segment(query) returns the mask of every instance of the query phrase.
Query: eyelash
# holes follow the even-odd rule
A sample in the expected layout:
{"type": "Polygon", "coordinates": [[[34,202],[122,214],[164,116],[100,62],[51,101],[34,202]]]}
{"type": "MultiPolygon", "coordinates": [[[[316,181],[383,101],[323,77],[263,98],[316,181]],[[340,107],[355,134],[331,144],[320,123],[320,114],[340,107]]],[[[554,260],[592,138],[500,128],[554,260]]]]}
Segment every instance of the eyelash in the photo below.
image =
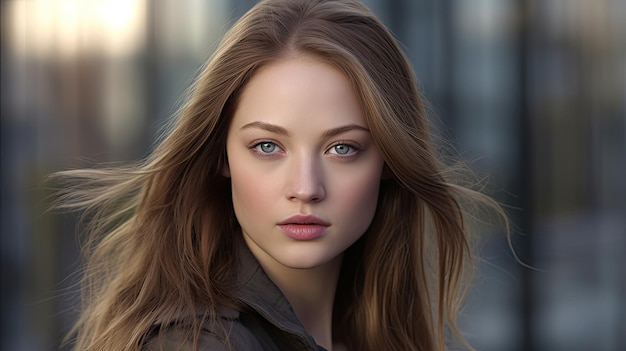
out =
{"type": "Polygon", "coordinates": [[[356,157],[362,150],[360,146],[356,144],[350,142],[344,141],[339,141],[330,146],[328,150],[332,150],[338,146],[342,145],[348,147],[352,149],[352,152],[351,152],[347,154],[342,154],[336,153],[332,155],[339,157],[347,159],[356,157]]]}
{"type": "Polygon", "coordinates": [[[270,158],[274,157],[278,154],[277,150],[270,153],[267,153],[260,150],[261,145],[266,144],[271,144],[281,151],[282,151],[282,149],[277,143],[270,141],[258,141],[260,142],[256,142],[250,146],[250,150],[252,151],[258,156],[262,158],[270,158]]]}
{"type": "MultiPolygon", "coordinates": [[[[264,158],[272,158],[279,154],[283,150],[277,143],[270,141],[260,141],[253,144],[248,148],[252,151],[258,156],[264,158]],[[280,150],[267,153],[260,150],[260,146],[264,144],[272,144],[274,147],[280,150]]],[[[345,141],[340,141],[331,145],[326,152],[328,153],[335,148],[342,145],[348,147],[353,150],[347,154],[332,153],[333,156],[338,158],[349,159],[354,158],[363,150],[360,146],[354,143],[345,141]]]]}

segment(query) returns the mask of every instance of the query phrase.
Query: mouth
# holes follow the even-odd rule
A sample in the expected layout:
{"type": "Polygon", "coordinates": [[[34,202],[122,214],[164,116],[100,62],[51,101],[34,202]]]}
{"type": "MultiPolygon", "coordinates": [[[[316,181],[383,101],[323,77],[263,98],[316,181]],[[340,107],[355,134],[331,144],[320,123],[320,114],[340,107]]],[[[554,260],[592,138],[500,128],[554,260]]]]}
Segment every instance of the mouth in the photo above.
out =
{"type": "Polygon", "coordinates": [[[325,235],[330,224],[327,222],[313,215],[295,215],[279,223],[278,226],[284,234],[297,241],[308,241],[317,239],[325,235]]]}
{"type": "Polygon", "coordinates": [[[321,226],[326,227],[331,225],[327,222],[313,215],[295,215],[284,220],[278,223],[279,226],[290,225],[313,226],[321,226]]]}

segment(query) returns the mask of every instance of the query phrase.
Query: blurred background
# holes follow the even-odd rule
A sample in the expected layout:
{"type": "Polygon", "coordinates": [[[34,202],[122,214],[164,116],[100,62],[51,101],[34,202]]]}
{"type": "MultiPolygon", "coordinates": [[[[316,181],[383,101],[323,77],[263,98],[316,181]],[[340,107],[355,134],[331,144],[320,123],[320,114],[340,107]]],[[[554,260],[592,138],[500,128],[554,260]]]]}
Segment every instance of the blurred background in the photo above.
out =
{"type": "MultiPolygon", "coordinates": [[[[513,244],[521,260],[537,269],[529,269],[514,260],[503,230],[491,227],[483,233],[482,257],[475,285],[460,321],[465,335],[477,349],[498,351],[545,350],[624,350],[626,343],[626,22],[626,0],[370,0],[365,2],[391,29],[407,50],[436,122],[465,158],[475,161],[477,172],[490,175],[491,194],[506,205],[514,223],[513,244]]],[[[149,153],[161,125],[172,116],[184,91],[227,28],[255,2],[247,0],[5,0],[1,2],[1,313],[1,350],[57,350],[74,319],[78,303],[75,285],[80,262],[74,217],[46,213],[50,192],[44,178],[51,172],[100,162],[137,160],[149,153]]]]}

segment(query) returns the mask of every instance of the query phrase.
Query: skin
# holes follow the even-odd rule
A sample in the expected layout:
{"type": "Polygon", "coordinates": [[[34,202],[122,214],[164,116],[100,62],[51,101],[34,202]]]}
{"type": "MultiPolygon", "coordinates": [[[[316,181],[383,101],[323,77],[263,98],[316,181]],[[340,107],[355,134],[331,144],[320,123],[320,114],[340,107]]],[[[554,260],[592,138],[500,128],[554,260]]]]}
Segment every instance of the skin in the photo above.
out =
{"type": "Polygon", "coordinates": [[[375,213],[384,161],[367,128],[360,102],[348,78],[341,72],[320,60],[302,55],[292,55],[273,62],[260,68],[244,88],[230,126],[227,139],[228,167],[224,173],[231,178],[234,209],[246,243],[268,275],[285,295],[305,328],[321,346],[333,350],[332,321],[332,308],[343,252],[362,236],[369,226],[375,213]],[[310,240],[299,240],[289,237],[278,224],[295,215],[313,215],[326,223],[321,234],[310,240]]]}

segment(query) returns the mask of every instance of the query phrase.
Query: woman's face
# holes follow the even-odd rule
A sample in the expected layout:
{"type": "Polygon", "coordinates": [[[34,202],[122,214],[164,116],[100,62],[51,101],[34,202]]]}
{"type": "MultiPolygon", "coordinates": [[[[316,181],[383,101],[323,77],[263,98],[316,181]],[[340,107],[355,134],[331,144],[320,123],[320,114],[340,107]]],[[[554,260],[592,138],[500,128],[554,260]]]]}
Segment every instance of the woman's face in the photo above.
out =
{"type": "Polygon", "coordinates": [[[375,213],[383,164],[382,156],[372,140],[356,93],[345,75],[328,64],[307,56],[296,56],[281,59],[260,68],[244,88],[230,126],[227,139],[228,168],[225,172],[231,177],[234,210],[242,229],[245,241],[262,265],[277,265],[293,268],[314,268],[340,258],[343,252],[362,236],[370,224],[375,213]]]}

